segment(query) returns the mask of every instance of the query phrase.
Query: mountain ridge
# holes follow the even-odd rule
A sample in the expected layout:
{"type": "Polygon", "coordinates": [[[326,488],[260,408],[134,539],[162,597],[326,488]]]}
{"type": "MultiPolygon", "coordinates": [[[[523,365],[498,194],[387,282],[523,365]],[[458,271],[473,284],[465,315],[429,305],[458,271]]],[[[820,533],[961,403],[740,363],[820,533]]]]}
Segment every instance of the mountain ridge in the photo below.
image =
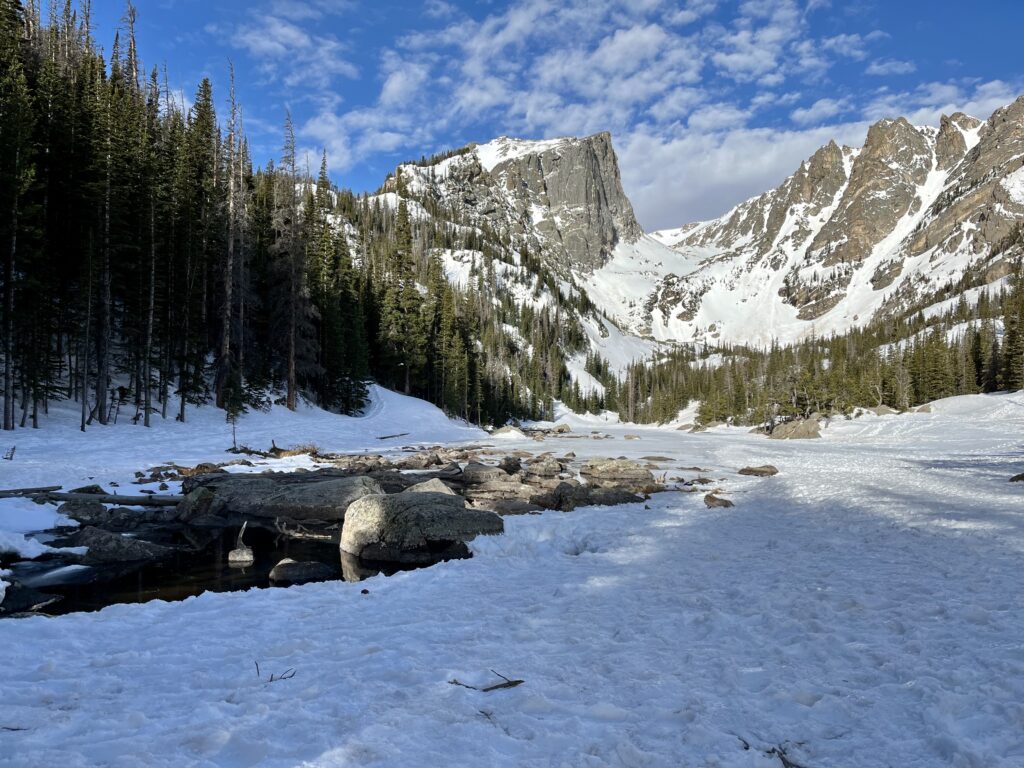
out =
{"type": "Polygon", "coordinates": [[[833,140],[818,149],[778,186],[736,205],[720,217],[647,234],[640,227],[622,183],[610,133],[527,141],[504,136],[482,144],[470,144],[433,165],[401,164],[383,190],[397,191],[400,177],[416,198],[443,202],[464,219],[493,232],[510,250],[536,253],[569,292],[580,292],[626,334],[655,343],[795,343],[814,334],[843,333],[887,313],[897,314],[919,304],[951,282],[991,283],[1009,273],[1011,255],[994,253],[1024,215],[1024,194],[1017,194],[1013,175],[1024,162],[1024,100],[1023,96],[983,121],[958,111],[941,117],[938,126],[914,126],[904,117],[880,119],[868,129],[862,148],[841,146],[833,140]]]}

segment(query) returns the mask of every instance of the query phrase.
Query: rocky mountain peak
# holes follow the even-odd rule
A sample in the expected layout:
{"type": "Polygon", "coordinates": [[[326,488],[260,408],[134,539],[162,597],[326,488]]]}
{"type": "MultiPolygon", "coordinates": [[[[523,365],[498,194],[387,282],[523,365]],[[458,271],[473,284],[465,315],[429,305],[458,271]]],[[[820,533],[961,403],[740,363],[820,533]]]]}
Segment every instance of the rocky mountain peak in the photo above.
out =
{"type": "Polygon", "coordinates": [[[623,189],[617,160],[608,131],[581,138],[569,137],[537,141],[502,137],[484,144],[472,144],[432,164],[405,164],[393,177],[403,176],[411,193],[453,206],[459,216],[470,223],[483,224],[501,237],[546,259],[556,271],[597,269],[606,262],[617,244],[635,242],[643,233],[623,189]]]}
{"type": "Polygon", "coordinates": [[[936,156],[939,170],[948,170],[961,161],[970,148],[967,140],[969,135],[982,125],[982,121],[958,111],[951,116],[941,115],[939,130],[936,139],[936,156]]]}
{"type": "Polygon", "coordinates": [[[655,234],[655,239],[673,248],[689,271],[663,276],[651,291],[651,331],[657,338],[708,339],[768,343],[776,339],[795,340],[812,333],[842,332],[879,314],[898,314],[955,285],[985,285],[1006,275],[1022,254],[1012,235],[1024,220],[1024,101],[1024,96],[997,111],[984,123],[959,111],[942,117],[937,127],[916,127],[903,117],[881,120],[871,126],[859,151],[829,143],[818,150],[778,187],[739,205],[718,219],[655,234]]]}

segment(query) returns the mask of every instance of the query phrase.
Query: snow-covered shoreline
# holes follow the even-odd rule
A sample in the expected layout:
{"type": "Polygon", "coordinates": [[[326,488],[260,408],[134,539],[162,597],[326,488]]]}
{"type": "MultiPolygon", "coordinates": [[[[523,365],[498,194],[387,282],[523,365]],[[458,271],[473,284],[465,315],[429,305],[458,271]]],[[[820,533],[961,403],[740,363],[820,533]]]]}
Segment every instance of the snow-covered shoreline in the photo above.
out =
{"type": "MultiPolygon", "coordinates": [[[[667,456],[669,475],[693,476],[682,467],[700,466],[737,505],[731,509],[706,509],[699,494],[663,493],[643,504],[506,518],[506,535],[474,541],[474,559],[354,584],[335,582],[106,608],[98,613],[0,622],[5,671],[0,681],[0,729],[0,749],[0,765],[705,766],[778,767],[769,749],[782,747],[797,764],[812,766],[1021,766],[1024,762],[1024,603],[1019,586],[1024,554],[1024,486],[1006,482],[1024,464],[1024,393],[940,400],[930,413],[833,421],[819,441],[773,441],[725,427],[694,436],[673,430],[602,425],[616,440],[547,439],[543,449],[585,455],[667,456]],[[516,688],[484,693],[448,684],[453,679],[479,687],[498,680],[489,670],[526,681],[516,688]],[[736,468],[768,462],[780,467],[776,478],[740,477],[736,468]],[[297,670],[291,680],[266,681],[288,669],[297,670]]],[[[423,442],[474,439],[469,433],[451,433],[423,442]]]]}

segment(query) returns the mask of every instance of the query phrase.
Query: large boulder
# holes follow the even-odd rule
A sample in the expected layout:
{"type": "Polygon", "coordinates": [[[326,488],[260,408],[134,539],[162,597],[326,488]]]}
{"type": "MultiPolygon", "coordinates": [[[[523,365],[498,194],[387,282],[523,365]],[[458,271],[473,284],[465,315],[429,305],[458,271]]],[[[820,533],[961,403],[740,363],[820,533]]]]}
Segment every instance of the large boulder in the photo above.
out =
{"type": "Polygon", "coordinates": [[[642,492],[647,491],[656,486],[653,474],[637,462],[629,459],[591,459],[584,464],[580,471],[581,476],[593,485],[605,487],[621,487],[642,492]]]}
{"type": "Polygon", "coordinates": [[[198,486],[188,494],[178,507],[179,519],[187,521],[200,517],[206,519],[222,517],[226,520],[233,517],[280,518],[293,521],[334,523],[344,519],[346,510],[352,502],[364,496],[383,492],[381,484],[375,479],[364,475],[336,477],[317,475],[224,475],[198,486]]]}
{"type": "Polygon", "coordinates": [[[776,425],[769,435],[770,439],[806,439],[821,438],[819,423],[816,419],[796,419],[776,425]]]}
{"type": "Polygon", "coordinates": [[[502,518],[493,512],[467,508],[462,497],[430,492],[414,493],[403,492],[398,494],[365,496],[353,502],[347,511],[340,544],[342,550],[367,560],[399,562],[433,562],[447,553],[464,551],[464,543],[482,534],[501,534],[504,530],[502,518]]]}

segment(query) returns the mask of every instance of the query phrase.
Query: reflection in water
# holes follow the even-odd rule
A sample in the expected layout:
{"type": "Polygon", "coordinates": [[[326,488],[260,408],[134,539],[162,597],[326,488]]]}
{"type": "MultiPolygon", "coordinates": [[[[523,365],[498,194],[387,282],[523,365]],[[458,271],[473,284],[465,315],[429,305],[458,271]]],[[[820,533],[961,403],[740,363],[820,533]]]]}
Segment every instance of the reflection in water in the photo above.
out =
{"type": "Polygon", "coordinates": [[[194,529],[182,531],[163,543],[188,547],[176,551],[172,558],[156,563],[88,567],[33,563],[15,567],[15,577],[26,586],[61,598],[40,611],[52,615],[97,610],[116,603],[139,603],[157,599],[169,601],[181,600],[207,592],[223,592],[278,586],[269,578],[270,570],[283,559],[319,562],[329,567],[330,573],[326,580],[341,578],[348,582],[357,582],[381,574],[389,576],[397,572],[425,567],[431,564],[402,564],[365,561],[341,550],[335,541],[288,538],[263,527],[218,530],[194,529]],[[249,551],[250,561],[232,560],[241,547],[249,551]]]}

